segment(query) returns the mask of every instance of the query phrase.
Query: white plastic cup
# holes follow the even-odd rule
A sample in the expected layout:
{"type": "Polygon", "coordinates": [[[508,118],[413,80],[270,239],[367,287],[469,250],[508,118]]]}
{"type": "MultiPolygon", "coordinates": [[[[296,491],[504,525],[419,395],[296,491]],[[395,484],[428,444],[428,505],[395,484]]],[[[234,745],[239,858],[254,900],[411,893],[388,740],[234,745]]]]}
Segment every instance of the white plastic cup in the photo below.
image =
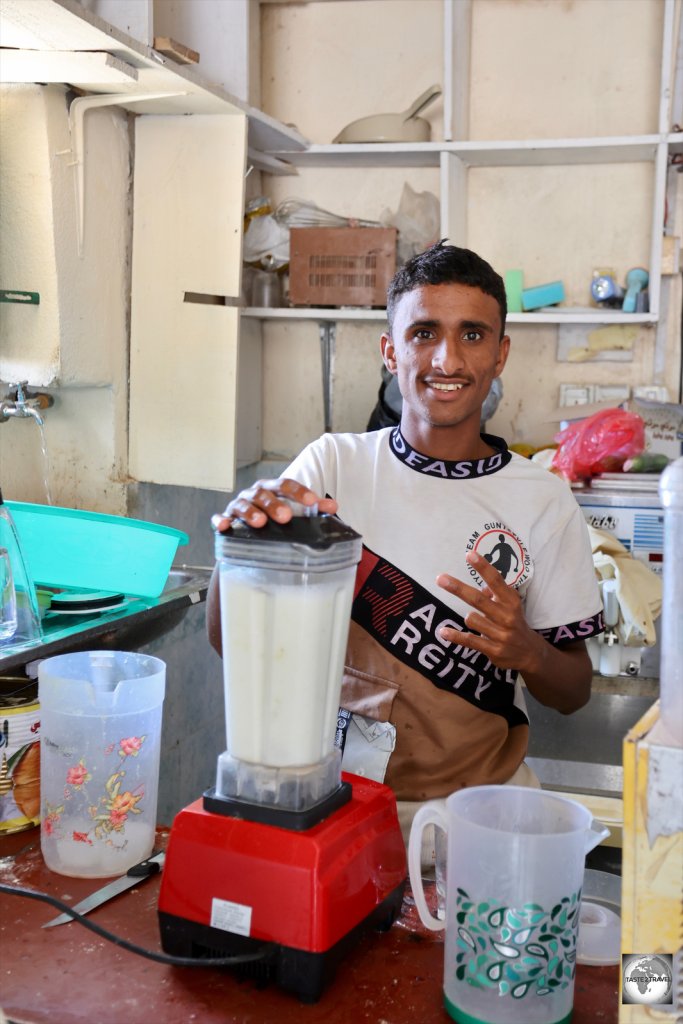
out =
{"type": "Polygon", "coordinates": [[[48,868],[60,874],[77,877],[104,877],[122,874],[152,853],[155,837],[161,738],[162,708],[165,690],[165,662],[145,654],[111,651],[71,653],[43,660],[39,667],[39,699],[41,711],[41,850],[48,868]]]}
{"type": "Polygon", "coordinates": [[[465,788],[451,795],[446,802],[425,803],[414,817],[409,840],[409,867],[411,886],[420,918],[428,929],[446,932],[444,958],[444,1005],[451,1018],[463,1024],[566,1024],[572,1012],[578,923],[586,853],[610,833],[580,803],[539,790],[506,785],[465,788]],[[446,904],[444,918],[433,917],[427,905],[423,888],[420,859],[423,829],[431,825],[447,834],[446,904]]]}
{"type": "Polygon", "coordinates": [[[16,596],[11,565],[7,548],[0,547],[0,643],[10,640],[16,632],[18,623],[17,616],[16,596]]]}

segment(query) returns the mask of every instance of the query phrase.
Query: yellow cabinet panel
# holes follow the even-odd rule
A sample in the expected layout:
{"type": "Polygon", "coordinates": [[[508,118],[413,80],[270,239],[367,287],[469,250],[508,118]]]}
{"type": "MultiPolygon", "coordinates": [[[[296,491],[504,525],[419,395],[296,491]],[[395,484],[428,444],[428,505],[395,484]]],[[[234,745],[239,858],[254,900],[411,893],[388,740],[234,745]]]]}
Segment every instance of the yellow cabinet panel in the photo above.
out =
{"type": "Polygon", "coordinates": [[[129,469],[134,478],[149,482],[225,490],[234,486],[238,332],[238,299],[240,284],[246,125],[245,116],[196,115],[188,116],[143,116],[136,121],[131,331],[129,469]]]}

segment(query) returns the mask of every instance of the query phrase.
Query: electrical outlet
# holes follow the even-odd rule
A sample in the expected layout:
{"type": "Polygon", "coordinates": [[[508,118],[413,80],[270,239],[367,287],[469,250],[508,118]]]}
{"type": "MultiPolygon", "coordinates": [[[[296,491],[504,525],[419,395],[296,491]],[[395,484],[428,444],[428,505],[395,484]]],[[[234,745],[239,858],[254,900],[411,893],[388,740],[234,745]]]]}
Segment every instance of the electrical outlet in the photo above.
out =
{"type": "Polygon", "coordinates": [[[651,385],[640,385],[633,388],[633,396],[642,400],[658,402],[669,402],[669,393],[667,388],[663,386],[651,385]]]}
{"type": "Polygon", "coordinates": [[[595,386],[590,384],[586,385],[564,383],[560,385],[560,406],[573,406],[586,404],[590,404],[595,400],[594,395],[595,386]]]}

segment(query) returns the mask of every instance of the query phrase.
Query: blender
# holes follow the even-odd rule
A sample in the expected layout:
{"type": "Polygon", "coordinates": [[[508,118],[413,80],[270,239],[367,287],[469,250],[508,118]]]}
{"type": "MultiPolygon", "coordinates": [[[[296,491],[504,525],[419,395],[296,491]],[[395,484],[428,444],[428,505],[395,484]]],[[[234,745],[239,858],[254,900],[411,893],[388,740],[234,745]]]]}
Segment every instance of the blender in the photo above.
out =
{"type": "Polygon", "coordinates": [[[334,516],[298,514],[311,511],[295,506],[292,521],[255,529],[237,520],[226,534],[215,536],[220,591],[227,748],[218,758],[215,786],[177,815],[171,828],[158,905],[162,947],[167,953],[188,957],[238,956],[265,949],[260,973],[307,1002],[317,1001],[349,944],[367,926],[388,930],[400,910],[406,877],[405,850],[392,791],[385,785],[341,771],[341,754],[335,743],[342,676],[356,572],[362,549],[360,536],[334,516]]]}

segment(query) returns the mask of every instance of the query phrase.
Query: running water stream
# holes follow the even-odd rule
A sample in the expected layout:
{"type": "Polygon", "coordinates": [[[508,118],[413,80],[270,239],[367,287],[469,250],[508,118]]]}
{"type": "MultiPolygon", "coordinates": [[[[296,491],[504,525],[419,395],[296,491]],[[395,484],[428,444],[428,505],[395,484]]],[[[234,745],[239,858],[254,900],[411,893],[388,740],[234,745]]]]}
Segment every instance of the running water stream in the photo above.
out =
{"type": "Polygon", "coordinates": [[[40,438],[42,457],[42,461],[43,481],[45,489],[46,498],[46,502],[49,506],[53,504],[49,483],[50,469],[50,462],[44,427],[43,423],[37,423],[40,433],[40,438]]]}

